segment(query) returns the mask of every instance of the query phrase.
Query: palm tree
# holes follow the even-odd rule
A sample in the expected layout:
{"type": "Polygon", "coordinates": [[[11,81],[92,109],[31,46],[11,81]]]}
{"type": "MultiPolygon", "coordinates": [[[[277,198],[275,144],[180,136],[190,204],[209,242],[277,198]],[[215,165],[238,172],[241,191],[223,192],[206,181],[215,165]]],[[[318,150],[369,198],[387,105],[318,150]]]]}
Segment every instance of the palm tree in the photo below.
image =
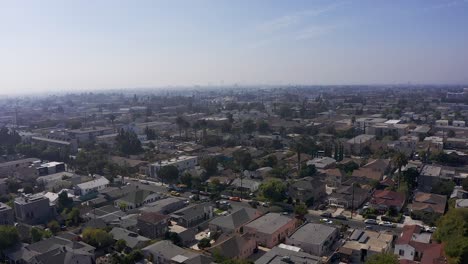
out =
{"type": "Polygon", "coordinates": [[[406,155],[402,152],[397,152],[392,158],[392,162],[398,169],[398,188],[400,187],[401,173],[401,171],[402,167],[407,165],[408,163],[408,159],[406,155]]]}
{"type": "Polygon", "coordinates": [[[299,178],[301,167],[301,155],[303,151],[304,153],[304,145],[299,141],[295,141],[292,146],[293,151],[296,152],[297,158],[297,174],[299,178]]]}
{"type": "Polygon", "coordinates": [[[180,116],[178,116],[175,121],[177,126],[178,126],[179,132],[179,136],[181,139],[182,129],[183,129],[186,122],[184,118],[180,116]]]}

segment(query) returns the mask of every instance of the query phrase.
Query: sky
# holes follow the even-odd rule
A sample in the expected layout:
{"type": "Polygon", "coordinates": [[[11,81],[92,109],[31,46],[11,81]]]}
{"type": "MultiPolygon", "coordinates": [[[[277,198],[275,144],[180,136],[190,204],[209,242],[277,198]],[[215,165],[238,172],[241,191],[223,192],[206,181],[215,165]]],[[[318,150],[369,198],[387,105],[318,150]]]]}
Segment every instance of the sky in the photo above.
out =
{"type": "Polygon", "coordinates": [[[0,1],[0,93],[27,93],[41,91],[58,91],[100,89],[142,88],[174,86],[252,84],[286,85],[291,84],[320,85],[349,84],[468,84],[468,0],[346,0],[340,1],[296,0],[178,0],[158,1],[82,0],[78,1],[64,0],[27,0],[23,1],[0,1]]]}

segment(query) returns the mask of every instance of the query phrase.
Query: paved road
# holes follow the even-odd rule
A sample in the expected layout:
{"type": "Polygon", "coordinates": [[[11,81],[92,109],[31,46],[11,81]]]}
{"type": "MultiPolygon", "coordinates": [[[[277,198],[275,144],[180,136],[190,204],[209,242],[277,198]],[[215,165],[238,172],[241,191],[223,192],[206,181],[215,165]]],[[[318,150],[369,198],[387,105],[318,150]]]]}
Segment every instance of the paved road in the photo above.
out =
{"type": "MultiPolygon", "coordinates": [[[[330,218],[333,222],[333,225],[335,225],[339,227],[342,223],[347,225],[351,228],[365,229],[366,225],[364,222],[356,220],[350,219],[346,220],[342,220],[330,218]]],[[[386,227],[377,225],[372,225],[372,230],[379,231],[388,231],[398,235],[402,232],[402,229],[397,227],[397,228],[386,227]]],[[[323,217],[309,214],[304,217],[310,222],[320,222],[320,219],[324,218],[323,217]]]]}

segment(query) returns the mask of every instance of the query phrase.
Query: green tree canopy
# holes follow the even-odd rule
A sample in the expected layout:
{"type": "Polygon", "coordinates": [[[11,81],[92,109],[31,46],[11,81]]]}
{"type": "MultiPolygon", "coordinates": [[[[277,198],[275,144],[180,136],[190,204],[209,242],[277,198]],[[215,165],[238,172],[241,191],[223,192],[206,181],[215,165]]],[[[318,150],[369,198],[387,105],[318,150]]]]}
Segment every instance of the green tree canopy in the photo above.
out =
{"type": "Polygon", "coordinates": [[[211,247],[210,239],[208,238],[204,238],[200,240],[198,244],[197,243],[198,248],[203,249],[211,247]]]}
{"type": "Polygon", "coordinates": [[[13,246],[17,243],[19,242],[19,236],[16,227],[12,226],[0,225],[0,251],[2,251],[9,248],[13,246]]]}
{"type": "Polygon", "coordinates": [[[177,182],[179,174],[178,168],[172,165],[167,165],[169,166],[164,166],[161,168],[160,169],[158,173],[159,178],[164,182],[174,183],[177,182]]]}
{"type": "Polygon", "coordinates": [[[395,254],[389,253],[378,253],[380,254],[375,254],[369,257],[367,261],[364,263],[369,264],[397,264],[399,263],[398,258],[395,254]]]}
{"type": "Polygon", "coordinates": [[[132,155],[141,153],[143,150],[140,141],[135,133],[131,131],[126,131],[122,129],[121,129],[116,137],[117,147],[120,152],[125,155],[132,155]]]}
{"type": "Polygon", "coordinates": [[[277,179],[272,179],[268,181],[261,184],[259,188],[261,194],[267,199],[274,202],[278,202],[283,200],[285,198],[286,186],[283,182],[277,179]]]}
{"type": "Polygon", "coordinates": [[[204,169],[206,170],[207,176],[210,176],[214,175],[217,171],[218,160],[214,157],[204,157],[200,162],[200,166],[204,169]]]}
{"type": "Polygon", "coordinates": [[[434,239],[445,244],[444,250],[448,258],[448,262],[451,264],[455,264],[468,263],[468,208],[452,208],[439,221],[437,225],[437,229],[434,235],[434,239]]]}
{"type": "Polygon", "coordinates": [[[97,248],[103,248],[112,245],[113,241],[113,238],[111,234],[102,229],[94,228],[87,228],[82,232],[83,241],[97,248]]]}

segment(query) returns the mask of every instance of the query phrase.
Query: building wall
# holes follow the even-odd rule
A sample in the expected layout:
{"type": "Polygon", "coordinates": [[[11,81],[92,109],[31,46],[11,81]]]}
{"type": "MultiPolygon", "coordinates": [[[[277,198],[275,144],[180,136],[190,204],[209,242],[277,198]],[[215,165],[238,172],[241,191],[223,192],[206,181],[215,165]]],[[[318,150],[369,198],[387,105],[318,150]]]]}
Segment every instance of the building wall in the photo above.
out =
{"type": "Polygon", "coordinates": [[[13,225],[14,223],[14,213],[12,208],[8,208],[5,204],[0,203],[0,225],[13,225]]]}
{"type": "Polygon", "coordinates": [[[409,245],[405,244],[398,245],[398,243],[395,247],[394,254],[398,255],[400,259],[414,260],[415,249],[409,245]],[[400,254],[400,251],[402,251],[402,254],[400,254]]]}
{"type": "Polygon", "coordinates": [[[51,211],[48,198],[44,198],[36,201],[32,201],[28,203],[24,204],[20,204],[15,202],[15,212],[17,220],[24,223],[29,224],[42,224],[47,222],[51,216],[51,211]]]}
{"type": "Polygon", "coordinates": [[[163,237],[168,229],[168,227],[167,220],[163,220],[159,222],[153,223],[149,223],[145,221],[142,221],[138,220],[137,225],[138,229],[140,230],[140,234],[141,234],[149,238],[154,239],[163,237]]]}
{"type": "Polygon", "coordinates": [[[265,233],[259,232],[255,229],[247,226],[244,227],[244,231],[251,234],[255,235],[256,240],[259,245],[265,246],[268,248],[272,248],[277,245],[281,243],[282,240],[284,240],[295,231],[295,221],[296,220],[292,219],[288,223],[281,227],[277,230],[271,234],[267,234],[265,233]]]}

